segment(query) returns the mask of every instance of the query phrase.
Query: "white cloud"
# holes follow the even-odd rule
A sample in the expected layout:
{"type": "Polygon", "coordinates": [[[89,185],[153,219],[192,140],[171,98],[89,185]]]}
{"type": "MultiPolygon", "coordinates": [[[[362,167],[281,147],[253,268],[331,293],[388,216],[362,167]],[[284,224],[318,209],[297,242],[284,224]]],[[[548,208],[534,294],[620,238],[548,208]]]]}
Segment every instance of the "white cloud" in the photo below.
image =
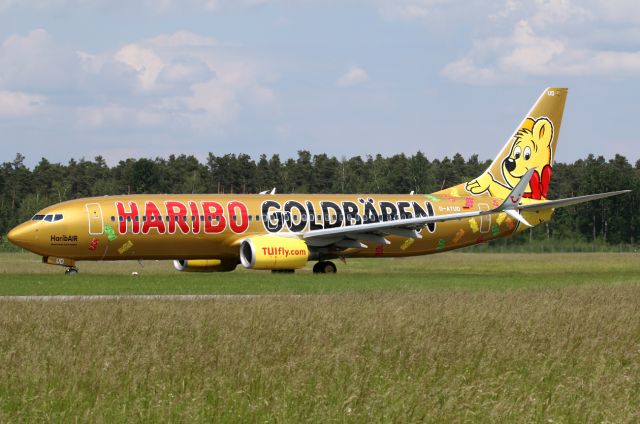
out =
{"type": "Polygon", "coordinates": [[[145,48],[136,44],[130,44],[123,47],[114,55],[114,59],[122,63],[131,67],[137,74],[141,89],[145,90],[149,90],[153,88],[160,73],[165,65],[163,61],[153,50],[145,48]]]}
{"type": "Polygon", "coordinates": [[[35,29],[24,36],[18,35],[13,35],[4,40],[0,46],[0,87],[9,88],[14,90],[47,92],[68,90],[75,82],[78,77],[78,69],[79,59],[73,51],[55,44],[45,29],[35,29]]]}
{"type": "Polygon", "coordinates": [[[200,10],[211,13],[215,13],[229,8],[235,5],[236,2],[238,6],[252,5],[252,1],[238,0],[181,0],[144,0],[145,6],[157,13],[164,14],[172,12],[176,10],[193,9],[200,10]]]}
{"type": "Polygon", "coordinates": [[[594,16],[593,11],[586,6],[587,2],[581,2],[579,6],[574,0],[504,0],[504,4],[496,6],[496,10],[488,15],[490,21],[502,23],[505,20],[514,20],[525,19],[533,25],[537,30],[551,26],[557,26],[566,24],[570,22],[585,22],[593,20],[594,16]]]}
{"type": "MultiPolygon", "coordinates": [[[[141,3],[148,9],[156,13],[169,13],[176,10],[182,10],[186,9],[197,10],[214,13],[241,8],[253,7],[268,3],[276,2],[279,0],[143,0],[141,3]]],[[[102,10],[107,7],[112,8],[122,8],[126,9],[131,7],[131,2],[120,0],[0,0],[0,12],[14,9],[44,11],[71,9],[75,10],[80,9],[85,9],[102,10]]]]}
{"type": "Polygon", "coordinates": [[[367,82],[369,79],[367,72],[362,68],[355,65],[351,65],[348,69],[337,81],[337,85],[344,87],[358,85],[367,82]]]}
{"type": "Polygon", "coordinates": [[[213,133],[222,131],[245,109],[265,107],[275,100],[274,92],[266,85],[267,75],[260,63],[227,46],[223,52],[214,39],[183,31],[128,43],[112,51],[100,52],[84,52],[57,45],[45,30],[35,30],[24,36],[14,35],[6,39],[0,47],[0,91],[0,114],[4,116],[23,117],[39,112],[51,114],[52,121],[63,115],[71,121],[67,124],[78,129],[136,129],[175,130],[187,133],[191,131],[213,133]],[[45,92],[47,96],[46,109],[43,105],[45,92]]]}
{"type": "Polygon", "coordinates": [[[194,47],[202,47],[213,46],[217,44],[216,40],[214,38],[203,36],[186,31],[179,31],[172,34],[166,35],[160,35],[146,40],[146,44],[157,46],[165,48],[172,47],[179,47],[181,48],[189,46],[194,47]]]}
{"type": "Polygon", "coordinates": [[[45,103],[45,98],[42,96],[34,95],[21,92],[0,91],[0,118],[13,118],[33,115],[41,111],[45,103]]]}
{"type": "Polygon", "coordinates": [[[208,65],[201,61],[191,58],[177,58],[164,65],[161,71],[157,77],[157,82],[162,86],[170,86],[178,84],[190,84],[209,80],[216,74],[210,69],[208,65]]]}
{"type": "Polygon", "coordinates": [[[390,19],[408,20],[428,18],[433,15],[435,11],[449,3],[445,0],[378,0],[378,6],[382,15],[390,19]]]}
{"type": "Polygon", "coordinates": [[[640,51],[620,51],[598,50],[575,46],[567,39],[541,36],[537,35],[527,21],[522,20],[515,25],[513,32],[510,36],[489,38],[475,41],[471,50],[461,57],[445,66],[441,73],[446,77],[453,80],[473,84],[489,84],[520,80],[532,76],[628,76],[640,73],[640,51]]]}

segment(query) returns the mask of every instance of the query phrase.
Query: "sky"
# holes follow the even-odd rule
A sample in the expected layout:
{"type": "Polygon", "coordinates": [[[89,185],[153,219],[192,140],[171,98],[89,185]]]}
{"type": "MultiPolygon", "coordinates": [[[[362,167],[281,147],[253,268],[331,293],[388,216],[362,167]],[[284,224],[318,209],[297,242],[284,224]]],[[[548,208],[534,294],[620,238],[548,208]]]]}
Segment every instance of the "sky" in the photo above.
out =
{"type": "Polygon", "coordinates": [[[102,155],[111,166],[128,157],[166,157],[171,154],[192,154],[203,160],[208,154],[245,153],[257,158],[261,153],[295,157],[301,149],[341,157],[423,152],[429,159],[476,154],[482,159],[493,158],[546,86],[565,86],[570,88],[555,160],[568,163],[592,153],[610,158],[618,152],[634,163],[640,158],[640,138],[637,134],[640,88],[640,8],[635,0],[329,0],[0,0],[0,162],[11,161],[19,151],[31,167],[44,156],[53,163],[102,155]]]}

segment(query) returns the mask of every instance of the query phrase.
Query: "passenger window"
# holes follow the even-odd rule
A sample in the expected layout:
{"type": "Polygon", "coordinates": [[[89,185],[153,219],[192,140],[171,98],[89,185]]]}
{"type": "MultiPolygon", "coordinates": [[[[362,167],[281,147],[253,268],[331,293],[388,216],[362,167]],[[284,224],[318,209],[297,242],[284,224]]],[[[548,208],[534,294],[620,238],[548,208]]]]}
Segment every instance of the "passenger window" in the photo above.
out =
{"type": "Polygon", "coordinates": [[[124,222],[124,218],[121,216],[119,216],[119,222],[124,222]]]}
{"type": "Polygon", "coordinates": [[[44,218],[44,220],[48,222],[52,222],[53,218],[53,215],[47,214],[44,218]]]}
{"type": "Polygon", "coordinates": [[[111,221],[114,222],[115,222],[116,219],[115,216],[111,216],[111,221]]]}
{"type": "Polygon", "coordinates": [[[255,221],[260,221],[260,215],[256,215],[255,217],[255,221]]]}

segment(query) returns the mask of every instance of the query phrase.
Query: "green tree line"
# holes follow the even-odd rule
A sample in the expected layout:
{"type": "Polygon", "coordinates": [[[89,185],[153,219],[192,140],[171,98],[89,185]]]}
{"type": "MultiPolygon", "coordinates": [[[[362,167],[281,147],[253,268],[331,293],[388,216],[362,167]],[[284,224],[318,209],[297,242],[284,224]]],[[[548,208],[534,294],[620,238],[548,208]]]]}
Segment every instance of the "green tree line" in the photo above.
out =
{"type": "MultiPolygon", "coordinates": [[[[53,163],[44,158],[32,169],[25,165],[25,157],[18,153],[12,162],[4,162],[0,169],[0,234],[4,234],[15,225],[30,218],[34,212],[51,204],[80,197],[142,193],[256,193],[276,187],[280,193],[430,193],[478,177],[488,166],[491,161],[479,161],[477,154],[466,159],[460,154],[442,159],[428,159],[421,151],[411,156],[400,154],[389,157],[375,156],[341,158],[300,150],[296,157],[283,160],[277,155],[261,155],[257,160],[245,154],[208,155],[204,163],[193,156],[183,155],[152,159],[145,158],[124,160],[110,168],[101,155],[91,160],[70,160],[67,164],[53,163]]],[[[640,160],[633,165],[623,156],[617,155],[610,160],[590,155],[573,163],[555,163],[549,198],[559,198],[624,189],[635,190],[627,195],[558,210],[550,223],[537,229],[531,236],[535,238],[634,244],[640,237],[640,217],[636,212],[640,206],[640,160]]]]}

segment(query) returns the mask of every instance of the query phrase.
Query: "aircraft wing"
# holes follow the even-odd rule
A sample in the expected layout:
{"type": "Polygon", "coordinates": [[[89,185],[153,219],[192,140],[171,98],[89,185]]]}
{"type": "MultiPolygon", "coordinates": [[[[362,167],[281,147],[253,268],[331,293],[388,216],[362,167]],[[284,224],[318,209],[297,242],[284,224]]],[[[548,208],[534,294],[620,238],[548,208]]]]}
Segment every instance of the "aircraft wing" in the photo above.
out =
{"type": "Polygon", "coordinates": [[[423,238],[419,232],[424,226],[430,223],[434,223],[452,220],[459,220],[494,213],[494,210],[485,210],[427,217],[409,218],[340,227],[334,228],[315,230],[304,233],[302,236],[310,246],[323,246],[336,244],[339,247],[344,247],[367,248],[358,241],[368,241],[381,244],[389,244],[390,242],[383,237],[389,235],[394,235],[409,238],[423,238]]]}
{"type": "Polygon", "coordinates": [[[421,239],[420,230],[428,224],[455,220],[459,220],[497,213],[504,212],[525,225],[532,226],[521,216],[520,211],[534,211],[567,206],[626,193],[631,190],[625,190],[577,197],[557,200],[545,201],[524,205],[520,203],[523,194],[534,170],[530,169],[500,206],[493,209],[448,214],[443,215],[400,219],[317,230],[313,230],[302,234],[308,245],[317,247],[330,246],[341,248],[366,248],[367,246],[361,242],[367,241],[379,244],[390,244],[385,236],[392,235],[409,238],[421,239]]]}

